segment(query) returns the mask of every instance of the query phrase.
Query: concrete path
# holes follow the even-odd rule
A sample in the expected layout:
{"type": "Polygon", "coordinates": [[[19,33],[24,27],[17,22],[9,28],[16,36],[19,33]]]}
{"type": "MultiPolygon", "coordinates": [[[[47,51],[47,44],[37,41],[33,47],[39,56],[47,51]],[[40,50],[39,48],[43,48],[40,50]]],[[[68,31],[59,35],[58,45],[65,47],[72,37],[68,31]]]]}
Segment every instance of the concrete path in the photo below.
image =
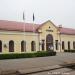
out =
{"type": "Polygon", "coordinates": [[[57,53],[57,55],[55,56],[44,57],[34,58],[27,58],[23,59],[25,58],[21,59],[16,59],[4,60],[0,60],[0,71],[14,70],[23,70],[28,69],[37,68],[49,66],[57,65],[62,64],[67,61],[75,61],[75,53],[57,53]]]}

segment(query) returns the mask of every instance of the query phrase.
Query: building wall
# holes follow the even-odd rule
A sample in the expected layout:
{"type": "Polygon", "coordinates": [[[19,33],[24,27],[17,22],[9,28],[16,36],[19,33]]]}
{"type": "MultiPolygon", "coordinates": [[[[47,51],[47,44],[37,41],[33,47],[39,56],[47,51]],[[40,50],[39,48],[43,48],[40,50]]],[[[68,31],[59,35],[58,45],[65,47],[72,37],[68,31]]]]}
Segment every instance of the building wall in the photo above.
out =
{"type": "MultiPolygon", "coordinates": [[[[38,29],[38,33],[32,32],[27,32],[13,31],[4,31],[0,30],[0,39],[2,42],[2,52],[0,52],[1,53],[9,53],[9,41],[12,40],[14,41],[14,49],[15,47],[14,53],[22,53],[21,50],[21,41],[24,41],[22,40],[26,41],[26,52],[32,52],[31,49],[31,42],[34,41],[35,41],[36,45],[36,51],[42,51],[42,48],[40,43],[41,43],[43,39],[45,42],[45,46],[44,44],[45,50],[46,51],[47,50],[46,47],[46,37],[49,33],[50,34],[53,36],[53,47],[56,52],[64,52],[64,50],[62,50],[62,41],[66,42],[65,43],[65,49],[69,49],[68,48],[67,42],[70,41],[71,45],[70,43],[71,49],[73,49],[73,41],[75,41],[75,35],[71,35],[61,34],[60,36],[60,33],[58,29],[52,22],[49,21],[45,23],[38,29]],[[56,45],[55,40],[58,40],[58,49],[57,51],[55,45],[56,47],[56,45]],[[4,44],[8,45],[7,46],[7,48],[4,47],[4,44]]],[[[12,53],[11,51],[10,53],[12,53]]]]}
{"type": "MultiPolygon", "coordinates": [[[[48,23],[43,24],[43,26],[39,28],[41,29],[37,30],[40,32],[40,42],[43,38],[45,41],[45,51],[46,49],[46,37],[49,33],[50,34],[53,36],[53,42],[54,50],[58,52],[60,51],[60,47],[58,45],[58,50],[55,49],[55,40],[59,40],[57,41],[60,42],[59,36],[59,32],[57,28],[50,22],[46,22],[48,23]]],[[[41,51],[41,48],[40,49],[41,51]]]]}
{"type": "MultiPolygon", "coordinates": [[[[38,35],[37,33],[26,32],[26,33],[21,32],[17,32],[9,31],[11,32],[7,31],[8,32],[4,31],[0,31],[0,39],[2,42],[2,53],[9,53],[9,41],[12,40],[13,40],[15,45],[14,46],[15,50],[14,48],[15,51],[13,52],[17,53],[21,53],[21,41],[25,40],[26,42],[26,52],[31,52],[31,41],[35,41],[36,43],[36,51],[40,50],[39,49],[39,45],[38,42],[39,44],[38,35]],[[7,48],[4,48],[4,44],[8,45],[7,46],[7,48]]],[[[10,53],[12,53],[11,51],[10,53]]]]}
{"type": "MultiPolygon", "coordinates": [[[[63,40],[65,44],[65,49],[69,50],[68,49],[68,41],[70,41],[70,47],[72,51],[73,49],[73,43],[75,40],[75,35],[68,35],[62,34],[61,37],[61,44],[63,40]]],[[[61,49],[63,52],[62,48],[61,49]]]]}

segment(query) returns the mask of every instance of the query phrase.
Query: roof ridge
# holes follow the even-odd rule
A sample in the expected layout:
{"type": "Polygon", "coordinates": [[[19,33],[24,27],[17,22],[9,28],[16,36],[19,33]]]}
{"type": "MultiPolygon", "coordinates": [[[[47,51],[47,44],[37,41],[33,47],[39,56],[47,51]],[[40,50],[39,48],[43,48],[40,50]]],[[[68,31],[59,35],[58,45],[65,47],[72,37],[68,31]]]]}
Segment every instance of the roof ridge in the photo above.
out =
{"type": "Polygon", "coordinates": [[[21,23],[30,24],[40,25],[42,24],[31,23],[19,21],[15,21],[5,20],[0,20],[0,21],[7,22],[17,23],[21,23]]]}
{"type": "Polygon", "coordinates": [[[28,31],[33,32],[33,28],[34,26],[34,31],[36,31],[36,30],[39,26],[39,24],[27,23],[14,21],[1,20],[0,21],[0,29],[3,30],[1,29],[5,30],[16,31],[14,30],[21,31],[28,31]],[[24,26],[25,24],[25,30],[22,29],[24,29],[23,25],[24,26]]]}
{"type": "Polygon", "coordinates": [[[75,28],[71,28],[65,27],[61,27],[60,29],[64,28],[65,29],[75,30],[75,28]]]}

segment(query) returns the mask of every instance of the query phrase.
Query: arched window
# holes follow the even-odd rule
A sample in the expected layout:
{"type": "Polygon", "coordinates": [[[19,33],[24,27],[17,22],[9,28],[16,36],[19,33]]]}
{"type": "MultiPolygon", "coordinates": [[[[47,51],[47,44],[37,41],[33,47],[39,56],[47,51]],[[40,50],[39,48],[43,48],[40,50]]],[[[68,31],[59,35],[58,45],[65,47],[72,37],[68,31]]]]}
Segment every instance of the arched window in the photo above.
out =
{"type": "Polygon", "coordinates": [[[70,41],[68,41],[68,50],[70,50],[70,41]]]}
{"type": "Polygon", "coordinates": [[[14,41],[12,40],[10,41],[9,42],[9,52],[14,52],[14,41]]]}
{"type": "Polygon", "coordinates": [[[0,39],[0,52],[2,52],[2,41],[0,39]]]}
{"type": "Polygon", "coordinates": [[[65,48],[65,44],[63,40],[62,42],[62,48],[64,51],[65,48]]]}
{"type": "Polygon", "coordinates": [[[55,45],[57,51],[58,49],[58,40],[55,40],[55,45]]]}
{"type": "Polygon", "coordinates": [[[21,52],[25,52],[26,50],[26,42],[25,41],[21,41],[21,52]]]}
{"type": "Polygon", "coordinates": [[[36,51],[36,45],[35,41],[32,41],[31,44],[31,51],[36,51]]]}
{"type": "Polygon", "coordinates": [[[75,49],[75,41],[73,41],[73,49],[75,49]]]}
{"type": "Polygon", "coordinates": [[[42,40],[42,51],[44,51],[45,47],[44,49],[45,41],[46,40],[42,40]]]}

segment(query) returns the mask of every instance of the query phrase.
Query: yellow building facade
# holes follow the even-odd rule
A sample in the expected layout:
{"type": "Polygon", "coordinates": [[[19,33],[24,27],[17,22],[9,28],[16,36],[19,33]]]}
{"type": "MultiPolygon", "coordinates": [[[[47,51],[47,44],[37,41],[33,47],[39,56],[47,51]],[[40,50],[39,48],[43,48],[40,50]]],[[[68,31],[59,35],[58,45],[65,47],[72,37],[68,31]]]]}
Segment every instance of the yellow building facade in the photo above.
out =
{"type": "Polygon", "coordinates": [[[70,50],[74,50],[75,48],[75,29],[68,28],[58,27],[55,25],[50,21],[48,21],[44,23],[39,25],[40,24],[35,25],[37,24],[24,23],[20,22],[9,21],[5,21],[1,20],[0,23],[0,54],[13,53],[25,53],[41,51],[53,50],[57,52],[64,52],[65,49],[70,50]]]}

